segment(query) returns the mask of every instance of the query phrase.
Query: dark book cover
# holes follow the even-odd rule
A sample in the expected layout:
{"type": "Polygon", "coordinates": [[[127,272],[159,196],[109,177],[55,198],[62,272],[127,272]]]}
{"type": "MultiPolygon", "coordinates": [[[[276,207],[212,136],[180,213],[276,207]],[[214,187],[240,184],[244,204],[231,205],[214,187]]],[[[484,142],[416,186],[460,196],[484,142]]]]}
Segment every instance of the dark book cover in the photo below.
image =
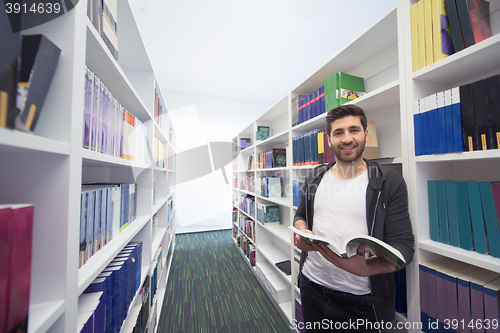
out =
{"type": "Polygon", "coordinates": [[[469,12],[468,0],[455,0],[461,29],[465,48],[475,44],[474,32],[473,31],[472,24],[469,12]]]}
{"type": "Polygon", "coordinates": [[[16,106],[17,77],[18,73],[17,71],[20,40],[20,32],[19,34],[20,19],[18,15],[8,16],[3,4],[0,5],[0,43],[1,47],[0,58],[0,127],[14,128],[14,121],[17,113],[16,106]],[[13,29],[16,25],[18,29],[13,29]],[[13,30],[18,31],[13,33],[13,30]]]}
{"type": "Polygon", "coordinates": [[[455,52],[457,52],[464,49],[464,44],[462,36],[461,28],[456,5],[455,0],[445,0],[446,9],[451,33],[452,40],[455,52]]]}
{"type": "Polygon", "coordinates": [[[22,42],[20,74],[18,85],[18,98],[21,99],[17,102],[20,112],[16,124],[16,128],[22,129],[24,128],[33,132],[41,112],[59,60],[61,50],[47,38],[42,35],[30,35],[22,37],[22,42]]]}
{"type": "Polygon", "coordinates": [[[477,150],[477,143],[475,133],[475,125],[474,114],[473,101],[472,88],[471,84],[467,84],[459,87],[460,97],[463,130],[464,148],[465,151],[472,151],[477,150]]]}
{"type": "Polygon", "coordinates": [[[490,3],[484,0],[467,0],[469,15],[472,27],[475,43],[478,43],[492,36],[492,32],[490,24],[490,11],[489,9],[490,3]]]}
{"type": "Polygon", "coordinates": [[[474,111],[474,115],[476,132],[476,136],[478,144],[477,149],[479,150],[483,150],[492,149],[490,144],[491,138],[489,129],[488,112],[488,107],[486,91],[486,80],[480,80],[473,83],[472,84],[473,101],[474,111]]]}
{"type": "Polygon", "coordinates": [[[489,118],[491,133],[491,148],[496,149],[500,147],[500,75],[496,75],[488,78],[486,80],[488,99],[489,118]]]}
{"type": "Polygon", "coordinates": [[[291,275],[291,261],[289,260],[284,260],[286,261],[279,262],[275,264],[285,275],[291,275]]]}

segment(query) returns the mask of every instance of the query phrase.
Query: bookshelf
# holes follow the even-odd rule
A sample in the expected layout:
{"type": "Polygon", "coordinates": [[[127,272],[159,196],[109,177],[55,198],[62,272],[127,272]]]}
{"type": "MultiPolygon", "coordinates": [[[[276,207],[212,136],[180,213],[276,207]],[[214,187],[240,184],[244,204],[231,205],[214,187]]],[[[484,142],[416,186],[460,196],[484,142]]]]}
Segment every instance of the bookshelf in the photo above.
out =
{"type": "MultiPolygon", "coordinates": [[[[272,201],[280,205],[280,226],[265,226],[256,222],[256,262],[266,262],[278,275],[282,273],[274,265],[276,259],[268,254],[270,250],[292,261],[291,279],[282,275],[282,281],[290,286],[290,295],[284,304],[300,298],[299,289],[295,286],[298,267],[293,264],[294,259],[300,252],[293,244],[292,235],[287,228],[292,222],[295,211],[290,188],[292,180],[303,180],[311,166],[293,166],[293,155],[292,138],[318,128],[325,128],[325,113],[296,126],[292,126],[292,100],[298,95],[308,95],[323,85],[323,81],[334,73],[341,71],[365,78],[366,95],[351,102],[363,108],[369,120],[375,121],[380,153],[379,161],[404,177],[408,187],[410,215],[415,236],[415,257],[407,269],[407,313],[396,313],[396,320],[408,324],[408,332],[419,332],[419,328],[412,324],[420,321],[418,268],[419,263],[438,258],[447,257],[500,273],[500,263],[499,259],[439,243],[430,240],[428,211],[427,180],[499,180],[497,172],[500,168],[500,150],[494,150],[420,156],[414,156],[413,101],[431,94],[500,73],[500,62],[498,58],[500,41],[500,1],[490,0],[490,19],[493,36],[485,40],[415,72],[412,71],[412,59],[410,21],[410,7],[418,1],[412,0],[399,0],[396,4],[329,59],[317,70],[278,101],[238,135],[236,140],[245,137],[252,137],[252,146],[236,153],[237,162],[233,164],[233,179],[237,178],[236,184],[244,176],[255,177],[262,174],[270,174],[282,177],[283,197],[272,201]],[[279,169],[247,169],[248,156],[268,147],[287,148],[287,167],[279,169]],[[261,123],[271,127],[271,136],[267,141],[255,143],[255,130],[261,123]]],[[[295,316],[293,308],[281,307],[284,316],[291,319],[295,316]]],[[[233,191],[233,198],[244,193],[236,187],[233,191]]],[[[271,201],[257,196],[256,201],[271,201]]],[[[238,202],[233,205],[238,209],[238,202]]]]}
{"type": "MultiPolygon", "coordinates": [[[[76,332],[78,297],[123,248],[131,241],[142,241],[141,286],[152,270],[156,254],[161,248],[161,268],[154,302],[155,316],[151,315],[148,326],[151,332],[156,331],[175,243],[175,153],[176,141],[166,108],[160,119],[155,117],[155,91],[161,91],[145,49],[129,1],[117,1],[118,16],[120,20],[118,62],[112,55],[87,16],[87,1],[81,1],[73,9],[57,19],[27,30],[23,34],[44,34],[63,51],[34,134],[28,134],[0,127],[0,163],[2,172],[0,176],[0,200],[1,204],[18,203],[33,203],[35,207],[29,317],[29,333],[60,332],[76,332]],[[86,65],[104,82],[116,99],[146,127],[148,160],[138,163],[82,148],[84,91],[84,71],[86,65]],[[81,185],[87,183],[137,183],[137,218],[79,268],[78,257],[81,185]],[[165,148],[165,166],[155,166],[153,152],[153,143],[156,138],[165,148]],[[167,148],[172,153],[167,160],[167,148]],[[155,192],[155,203],[153,204],[153,187],[155,192]]],[[[135,322],[141,305],[140,295],[137,291],[123,325],[135,322]]],[[[161,105],[166,104],[160,92],[161,105]]]]}

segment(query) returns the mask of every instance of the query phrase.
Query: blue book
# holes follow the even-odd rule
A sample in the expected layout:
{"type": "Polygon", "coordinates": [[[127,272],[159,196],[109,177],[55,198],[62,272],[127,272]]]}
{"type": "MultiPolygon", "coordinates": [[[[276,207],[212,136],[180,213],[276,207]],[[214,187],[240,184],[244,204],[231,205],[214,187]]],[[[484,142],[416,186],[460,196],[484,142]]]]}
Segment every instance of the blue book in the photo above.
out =
{"type": "Polygon", "coordinates": [[[105,287],[106,291],[105,304],[105,322],[106,332],[111,332],[112,328],[111,324],[112,318],[112,305],[113,289],[113,285],[112,276],[113,272],[107,271],[109,272],[101,272],[98,276],[97,278],[101,278],[105,279],[105,287]]]}
{"type": "Polygon", "coordinates": [[[420,99],[420,126],[421,132],[420,137],[421,135],[422,151],[422,155],[430,155],[430,150],[428,142],[430,141],[429,134],[430,136],[430,113],[428,109],[428,103],[425,102],[425,98],[420,99]]]}
{"type": "Polygon", "coordinates": [[[415,156],[419,156],[422,155],[422,146],[421,125],[420,104],[420,100],[415,100],[414,103],[413,115],[414,127],[414,138],[415,152],[415,156]]]}
{"type": "Polygon", "coordinates": [[[447,202],[446,193],[446,185],[445,181],[440,180],[436,181],[437,193],[438,212],[439,226],[439,238],[440,242],[446,244],[450,244],[449,234],[448,219],[447,207],[446,202],[447,202]]]}
{"type": "Polygon", "coordinates": [[[457,200],[456,185],[455,181],[446,181],[447,208],[448,218],[448,222],[450,238],[450,245],[457,247],[460,247],[460,237],[459,226],[458,213],[457,200]]]}
{"type": "Polygon", "coordinates": [[[452,106],[453,120],[453,132],[454,152],[464,152],[464,143],[462,121],[461,106],[460,91],[459,86],[451,89],[452,106]]]}
{"type": "Polygon", "coordinates": [[[466,250],[474,250],[473,245],[471,227],[471,222],[469,208],[469,202],[467,186],[467,181],[457,181],[456,184],[457,204],[457,208],[459,224],[460,243],[460,247],[466,250]]]}
{"type": "Polygon", "coordinates": [[[85,192],[81,193],[81,206],[80,229],[80,248],[79,263],[79,267],[82,267],[86,261],[85,253],[86,245],[86,230],[87,208],[87,194],[88,193],[85,192]]]}
{"type": "Polygon", "coordinates": [[[436,94],[426,97],[426,103],[430,104],[428,107],[430,114],[430,132],[427,133],[429,141],[427,143],[429,154],[438,154],[440,145],[439,140],[439,126],[437,105],[436,94]]]}
{"type": "Polygon", "coordinates": [[[100,248],[102,248],[106,243],[106,236],[107,214],[107,188],[103,188],[101,191],[101,208],[100,213],[101,211],[100,224],[100,248]]]}
{"type": "Polygon", "coordinates": [[[108,303],[110,289],[111,287],[110,280],[105,277],[98,277],[85,289],[84,294],[88,294],[93,293],[102,292],[102,295],[99,300],[101,304],[100,305],[102,308],[102,313],[99,313],[97,320],[99,322],[103,321],[99,325],[102,326],[102,329],[93,331],[98,332],[108,332],[105,330],[108,326],[108,320],[109,322],[107,307],[108,309],[108,303]]]}
{"type": "Polygon", "coordinates": [[[93,251],[94,247],[93,243],[94,221],[94,211],[95,195],[95,191],[89,191],[87,195],[88,195],[87,204],[87,212],[86,235],[86,244],[87,242],[86,250],[87,260],[94,254],[93,251]]]}
{"type": "Polygon", "coordinates": [[[437,182],[429,179],[428,184],[428,191],[429,213],[429,217],[430,239],[437,242],[441,241],[440,240],[439,235],[439,223],[438,210],[437,187],[437,182]]]}
{"type": "Polygon", "coordinates": [[[452,127],[448,128],[445,110],[444,104],[445,106],[444,96],[443,91],[439,93],[435,94],[436,98],[437,120],[437,133],[438,141],[437,153],[442,154],[447,153],[447,137],[449,133],[451,134],[452,127]]]}
{"type": "Polygon", "coordinates": [[[453,124],[454,119],[453,115],[452,98],[451,90],[449,89],[439,94],[443,94],[444,103],[444,107],[446,126],[445,124],[446,130],[446,152],[449,153],[455,152],[454,143],[454,122],[453,124]]]}
{"type": "Polygon", "coordinates": [[[106,209],[107,213],[106,220],[106,243],[107,243],[111,240],[113,236],[112,232],[113,216],[114,207],[113,206],[113,190],[110,186],[107,190],[107,200],[106,209]]]}
{"type": "Polygon", "coordinates": [[[101,247],[100,240],[101,233],[100,231],[101,223],[101,205],[102,201],[101,199],[102,195],[102,191],[100,190],[96,190],[95,193],[94,215],[93,238],[93,243],[94,247],[93,251],[94,255],[101,247]]]}
{"type": "Polygon", "coordinates": [[[474,239],[474,250],[479,253],[486,254],[488,253],[484,223],[482,208],[480,197],[479,185],[477,181],[467,181],[470,212],[471,217],[472,231],[474,239]]]}
{"type": "Polygon", "coordinates": [[[497,219],[495,205],[492,188],[491,182],[483,181],[478,182],[483,212],[484,220],[488,242],[490,255],[497,258],[500,258],[500,236],[499,227],[497,219]]]}
{"type": "Polygon", "coordinates": [[[117,333],[121,327],[122,319],[122,312],[121,310],[124,296],[121,291],[121,287],[124,283],[123,277],[120,271],[122,266],[111,266],[107,267],[103,270],[103,273],[107,272],[111,272],[112,286],[112,301],[111,305],[112,309],[111,324],[112,329],[111,330],[112,333],[117,333]]]}

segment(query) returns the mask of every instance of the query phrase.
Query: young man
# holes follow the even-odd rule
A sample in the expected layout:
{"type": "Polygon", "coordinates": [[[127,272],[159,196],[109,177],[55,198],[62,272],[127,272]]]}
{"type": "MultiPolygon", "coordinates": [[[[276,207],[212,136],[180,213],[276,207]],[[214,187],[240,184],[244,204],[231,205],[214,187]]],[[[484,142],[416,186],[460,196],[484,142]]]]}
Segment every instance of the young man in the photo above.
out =
{"type": "MultiPolygon", "coordinates": [[[[335,240],[340,244],[351,235],[363,233],[381,239],[401,252],[407,264],[413,259],[414,238],[409,217],[406,185],[402,177],[373,161],[362,158],[367,135],[367,119],[362,109],[354,105],[343,105],[329,111],[326,118],[327,124],[328,144],[335,154],[336,162],[316,167],[305,180],[299,205],[294,220],[294,226],[304,232],[323,236],[335,240]]],[[[358,254],[346,259],[341,258],[324,245],[308,244],[300,236],[295,235],[295,245],[302,250],[300,265],[299,281],[306,332],[326,331],[377,332],[382,322],[391,322],[395,315],[395,285],[393,273],[395,269],[381,258],[365,256],[366,245],[359,245],[358,254]]]]}

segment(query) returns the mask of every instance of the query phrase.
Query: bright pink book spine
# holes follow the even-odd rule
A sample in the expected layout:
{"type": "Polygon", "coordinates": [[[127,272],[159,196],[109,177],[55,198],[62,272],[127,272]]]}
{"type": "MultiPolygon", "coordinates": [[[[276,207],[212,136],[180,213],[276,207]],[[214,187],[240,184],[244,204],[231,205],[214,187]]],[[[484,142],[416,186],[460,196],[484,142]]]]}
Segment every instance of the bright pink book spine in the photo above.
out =
{"type": "Polygon", "coordinates": [[[7,332],[27,332],[31,273],[32,238],[33,230],[33,226],[34,206],[25,206],[18,208],[13,208],[10,229],[10,235],[11,245],[9,271],[10,271],[10,285],[9,312],[7,328],[7,332]]]}
{"type": "Polygon", "coordinates": [[[9,278],[8,269],[3,269],[8,267],[9,263],[9,247],[10,243],[9,238],[9,234],[11,211],[11,207],[7,207],[3,208],[0,208],[0,267],[3,267],[0,270],[0,332],[6,332],[8,301],[9,289],[9,278]]]}

